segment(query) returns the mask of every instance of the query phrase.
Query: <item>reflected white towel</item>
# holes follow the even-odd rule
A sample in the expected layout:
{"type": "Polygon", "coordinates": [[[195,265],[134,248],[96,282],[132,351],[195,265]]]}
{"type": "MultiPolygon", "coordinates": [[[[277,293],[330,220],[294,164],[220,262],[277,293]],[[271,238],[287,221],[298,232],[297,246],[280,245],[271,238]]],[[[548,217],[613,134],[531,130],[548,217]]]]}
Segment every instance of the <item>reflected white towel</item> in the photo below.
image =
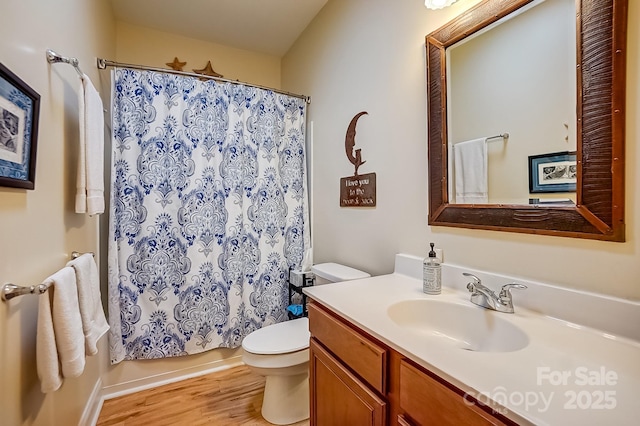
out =
{"type": "Polygon", "coordinates": [[[454,145],[454,166],[456,197],[455,202],[459,204],[484,203],[488,203],[488,170],[487,147],[486,138],[472,140],[458,143],[454,145]]]}
{"type": "Polygon", "coordinates": [[[63,378],[76,377],[83,373],[85,362],[84,339],[78,302],[75,272],[73,268],[65,267],[44,281],[49,287],[48,291],[39,296],[38,318],[36,342],[37,374],[41,381],[41,389],[43,393],[53,392],[61,386],[63,378]]]}
{"type": "Polygon", "coordinates": [[[93,254],[86,253],[66,264],[75,270],[77,285],[79,308],[82,321],[82,326],[85,338],[85,350],[88,355],[94,355],[98,352],[97,345],[97,341],[108,331],[109,327],[105,317],[101,299],[99,275],[93,254]]]}
{"type": "Polygon", "coordinates": [[[78,94],[80,131],[79,136],[79,148],[77,178],[76,213],[86,213],[93,215],[103,213],[105,208],[104,195],[104,166],[103,162],[104,154],[104,127],[103,104],[99,94],[91,82],[88,76],[84,75],[81,79],[81,87],[78,94]]]}

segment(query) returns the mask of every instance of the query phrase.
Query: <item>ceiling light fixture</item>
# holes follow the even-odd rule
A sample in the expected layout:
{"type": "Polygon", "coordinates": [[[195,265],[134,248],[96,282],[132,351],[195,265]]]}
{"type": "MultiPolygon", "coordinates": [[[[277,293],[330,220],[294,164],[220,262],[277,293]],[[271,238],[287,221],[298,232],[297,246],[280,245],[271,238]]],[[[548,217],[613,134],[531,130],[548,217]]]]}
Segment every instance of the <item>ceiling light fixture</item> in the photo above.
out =
{"type": "Polygon", "coordinates": [[[450,6],[458,0],[425,0],[425,5],[427,8],[435,10],[450,6]]]}

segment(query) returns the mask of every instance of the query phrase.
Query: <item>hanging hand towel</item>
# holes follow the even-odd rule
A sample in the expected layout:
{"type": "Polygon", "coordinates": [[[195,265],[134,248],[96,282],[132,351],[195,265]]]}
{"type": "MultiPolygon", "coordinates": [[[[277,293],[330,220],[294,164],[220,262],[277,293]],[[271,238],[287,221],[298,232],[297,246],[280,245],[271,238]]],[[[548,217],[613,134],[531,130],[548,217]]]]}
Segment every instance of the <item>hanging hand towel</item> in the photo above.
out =
{"type": "Polygon", "coordinates": [[[104,213],[104,167],[103,163],[104,137],[104,121],[102,100],[87,75],[82,76],[78,99],[79,107],[79,122],[80,126],[77,180],[76,213],[87,213],[91,215],[104,213]]]}
{"type": "Polygon", "coordinates": [[[60,388],[63,380],[61,375],[53,325],[53,321],[51,311],[51,301],[50,296],[54,293],[51,288],[39,297],[38,316],[36,338],[36,361],[37,373],[41,383],[41,392],[46,393],[53,392],[60,388]]]}
{"type": "Polygon", "coordinates": [[[55,391],[61,386],[63,377],[76,377],[83,373],[85,362],[84,338],[78,302],[76,281],[74,269],[65,267],[48,278],[43,283],[49,286],[48,291],[39,296],[38,319],[36,341],[36,350],[37,372],[41,382],[41,390],[45,393],[55,391]]]}
{"type": "Polygon", "coordinates": [[[98,352],[97,345],[97,340],[108,331],[109,326],[106,320],[101,299],[99,275],[93,254],[86,253],[71,261],[66,265],[74,268],[76,276],[79,306],[85,340],[85,350],[88,355],[94,355],[98,352]]]}
{"type": "Polygon", "coordinates": [[[458,143],[454,145],[454,168],[456,195],[455,202],[459,204],[480,204],[488,202],[488,167],[486,138],[472,140],[458,143]]]}

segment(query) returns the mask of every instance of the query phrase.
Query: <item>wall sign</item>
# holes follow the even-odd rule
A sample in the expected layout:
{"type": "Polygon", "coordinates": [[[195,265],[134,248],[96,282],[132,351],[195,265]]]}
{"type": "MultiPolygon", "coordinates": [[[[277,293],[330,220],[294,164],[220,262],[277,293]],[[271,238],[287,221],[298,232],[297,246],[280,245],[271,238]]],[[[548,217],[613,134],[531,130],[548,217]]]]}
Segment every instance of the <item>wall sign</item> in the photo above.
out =
{"type": "Polygon", "coordinates": [[[341,178],[341,192],[340,207],[376,207],[376,173],[370,173],[365,175],[361,175],[356,177],[349,177],[341,178]]]}
{"type": "Polygon", "coordinates": [[[345,151],[348,159],[355,166],[354,176],[341,178],[340,183],[340,207],[376,207],[376,173],[369,173],[362,175],[357,174],[359,167],[366,162],[362,160],[361,149],[354,149],[355,145],[356,125],[359,118],[368,113],[364,111],[355,115],[352,119],[347,130],[345,140],[345,151]]]}

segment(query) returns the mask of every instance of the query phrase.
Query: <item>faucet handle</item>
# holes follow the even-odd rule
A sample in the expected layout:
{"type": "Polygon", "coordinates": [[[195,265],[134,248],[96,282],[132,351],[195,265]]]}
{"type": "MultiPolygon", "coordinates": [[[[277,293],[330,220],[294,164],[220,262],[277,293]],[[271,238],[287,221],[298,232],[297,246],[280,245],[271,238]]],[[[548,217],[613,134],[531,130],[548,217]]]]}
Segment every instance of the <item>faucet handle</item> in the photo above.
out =
{"type": "Polygon", "coordinates": [[[511,299],[510,289],[527,289],[527,286],[523,284],[515,283],[511,283],[509,284],[503,285],[499,294],[500,299],[504,300],[505,299],[511,299]]]}
{"type": "Polygon", "coordinates": [[[481,282],[480,278],[470,273],[465,272],[461,273],[465,276],[471,277],[473,280],[475,285],[476,284],[480,284],[481,282]]]}
{"type": "Polygon", "coordinates": [[[472,277],[470,278],[474,281],[467,284],[467,289],[471,292],[475,291],[476,286],[481,284],[481,279],[476,276],[470,273],[465,272],[461,273],[465,276],[472,277]]]}

